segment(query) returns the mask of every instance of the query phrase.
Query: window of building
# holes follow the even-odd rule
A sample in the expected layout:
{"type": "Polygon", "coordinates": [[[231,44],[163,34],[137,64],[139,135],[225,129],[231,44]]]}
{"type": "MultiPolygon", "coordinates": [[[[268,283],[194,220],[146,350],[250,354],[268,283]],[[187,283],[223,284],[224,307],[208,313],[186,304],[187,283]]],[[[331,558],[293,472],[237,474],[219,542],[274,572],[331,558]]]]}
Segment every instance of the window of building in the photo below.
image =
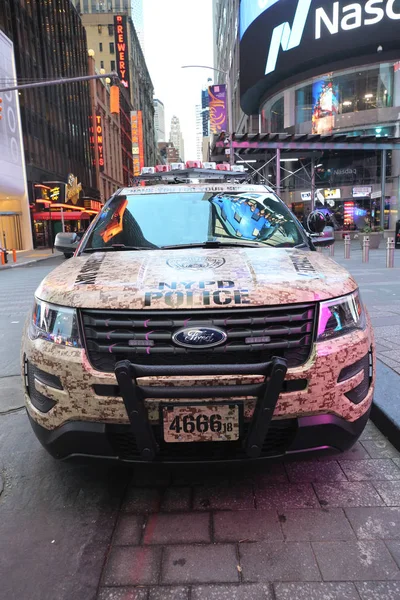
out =
{"type": "Polygon", "coordinates": [[[115,71],[115,62],[113,59],[111,62],[111,71],[115,71]]]}
{"type": "Polygon", "coordinates": [[[103,52],[103,43],[99,43],[99,51],[102,52],[103,52]]]}
{"type": "Polygon", "coordinates": [[[110,54],[114,54],[115,52],[115,47],[114,42],[110,42],[109,45],[110,54]]]}
{"type": "Polygon", "coordinates": [[[108,30],[109,36],[114,36],[114,26],[112,25],[108,25],[108,30]]]}
{"type": "Polygon", "coordinates": [[[100,61],[100,68],[103,69],[104,69],[104,61],[100,61]]]}

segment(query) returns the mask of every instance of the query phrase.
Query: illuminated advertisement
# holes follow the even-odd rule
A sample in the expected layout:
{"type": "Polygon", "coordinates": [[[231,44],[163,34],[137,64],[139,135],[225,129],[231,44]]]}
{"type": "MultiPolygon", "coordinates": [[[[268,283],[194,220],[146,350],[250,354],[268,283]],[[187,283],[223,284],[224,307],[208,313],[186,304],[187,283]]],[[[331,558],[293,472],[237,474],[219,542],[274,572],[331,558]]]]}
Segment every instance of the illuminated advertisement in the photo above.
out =
{"type": "Polygon", "coordinates": [[[354,216],[355,206],[354,202],[350,201],[346,201],[345,203],[344,201],[344,227],[348,227],[354,224],[354,216]]]}
{"type": "Polygon", "coordinates": [[[240,85],[242,110],[249,115],[256,114],[262,102],[283,89],[310,78],[321,76],[328,72],[377,62],[377,47],[382,46],[378,62],[398,61],[400,46],[400,37],[397,32],[400,15],[400,0],[370,0],[363,2],[340,2],[336,0],[321,0],[317,2],[310,0],[240,0],[240,85]]]}
{"type": "Polygon", "coordinates": [[[142,111],[131,111],[131,128],[132,144],[133,166],[133,172],[134,176],[139,176],[144,165],[144,155],[143,132],[143,126],[142,111]]]}
{"type": "Polygon", "coordinates": [[[312,124],[312,134],[324,134],[331,133],[335,125],[335,116],[337,115],[339,106],[337,85],[336,87],[331,80],[321,80],[313,83],[313,101],[312,124]]]}
{"type": "MultiPolygon", "coordinates": [[[[1,93],[1,114],[2,118],[0,122],[0,146],[1,150],[0,161],[0,196],[20,198],[26,197],[25,161],[23,149],[19,107],[19,97],[17,91],[1,93]]],[[[0,81],[4,83],[16,81],[13,44],[0,30],[0,81]]]]}
{"type": "Polygon", "coordinates": [[[208,88],[209,98],[210,131],[214,134],[217,134],[227,130],[227,110],[226,85],[215,85],[208,88]]]}
{"type": "Polygon", "coordinates": [[[371,198],[372,190],[372,186],[360,186],[356,187],[353,187],[353,189],[352,194],[353,198],[371,198]]]}
{"type": "Polygon", "coordinates": [[[94,166],[96,167],[96,159],[95,146],[97,141],[98,163],[99,171],[102,172],[104,171],[104,163],[105,165],[104,157],[103,134],[103,124],[101,115],[98,112],[95,117],[95,121],[94,126],[90,126],[90,143],[92,154],[92,161],[94,166]]]}
{"type": "Polygon", "coordinates": [[[129,69],[129,55],[128,40],[127,17],[122,15],[116,15],[114,18],[115,46],[117,58],[117,69],[118,75],[122,84],[125,88],[129,88],[130,84],[129,69]]]}

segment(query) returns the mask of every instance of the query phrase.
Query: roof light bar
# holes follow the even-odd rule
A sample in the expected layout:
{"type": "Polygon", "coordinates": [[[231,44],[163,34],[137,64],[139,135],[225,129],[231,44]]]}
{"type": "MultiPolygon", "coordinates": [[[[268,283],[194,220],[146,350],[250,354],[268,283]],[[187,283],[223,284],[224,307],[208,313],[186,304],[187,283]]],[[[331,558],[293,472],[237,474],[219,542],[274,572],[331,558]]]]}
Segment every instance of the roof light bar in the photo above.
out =
{"type": "Polygon", "coordinates": [[[178,170],[184,170],[185,168],[185,164],[180,162],[176,163],[171,163],[171,171],[178,170]]]}
{"type": "Polygon", "coordinates": [[[195,168],[199,169],[203,168],[203,164],[202,161],[196,160],[194,161],[187,161],[186,163],[186,167],[187,169],[191,169],[195,168]]]}
{"type": "Polygon", "coordinates": [[[216,168],[220,171],[231,171],[231,167],[230,163],[228,163],[224,162],[224,163],[217,164],[216,168]]]}
{"type": "Polygon", "coordinates": [[[216,162],[204,162],[203,165],[204,169],[208,169],[215,170],[216,168],[216,162]]]}
{"type": "Polygon", "coordinates": [[[155,167],[143,167],[141,170],[141,175],[152,174],[153,174],[157,171],[155,171],[155,167]]]}
{"type": "Polygon", "coordinates": [[[171,165],[156,165],[155,168],[155,172],[157,173],[170,172],[171,170],[171,165]]]}

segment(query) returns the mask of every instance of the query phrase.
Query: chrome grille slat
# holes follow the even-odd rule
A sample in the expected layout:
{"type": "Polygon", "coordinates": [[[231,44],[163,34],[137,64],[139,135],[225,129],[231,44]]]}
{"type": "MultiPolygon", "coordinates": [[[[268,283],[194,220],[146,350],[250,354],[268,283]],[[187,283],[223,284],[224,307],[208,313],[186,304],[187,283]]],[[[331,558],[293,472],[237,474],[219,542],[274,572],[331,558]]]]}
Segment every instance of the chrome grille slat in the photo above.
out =
{"type": "Polygon", "coordinates": [[[315,304],[277,307],[253,308],[232,310],[176,311],[140,311],[82,310],[80,314],[87,352],[92,365],[98,370],[112,372],[117,361],[126,358],[142,364],[206,364],[210,359],[217,364],[228,362],[235,364],[245,364],[269,360],[273,355],[286,358],[290,368],[304,364],[310,354],[312,345],[316,310],[315,304]],[[219,327],[227,333],[227,342],[223,345],[208,349],[188,349],[176,346],[172,341],[172,334],[184,327],[213,327],[219,327]],[[245,343],[246,338],[261,338],[271,338],[255,344],[253,339],[245,343]]]}

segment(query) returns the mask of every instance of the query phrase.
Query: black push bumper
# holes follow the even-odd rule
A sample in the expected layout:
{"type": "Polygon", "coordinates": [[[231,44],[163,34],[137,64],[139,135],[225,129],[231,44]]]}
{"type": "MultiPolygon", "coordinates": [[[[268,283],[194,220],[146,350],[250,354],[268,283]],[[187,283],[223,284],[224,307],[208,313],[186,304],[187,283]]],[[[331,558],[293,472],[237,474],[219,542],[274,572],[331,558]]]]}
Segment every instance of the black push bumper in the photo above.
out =
{"type": "Polygon", "coordinates": [[[83,422],[71,422],[51,431],[44,429],[31,419],[32,427],[43,446],[56,458],[68,458],[74,456],[85,456],[109,458],[125,462],[162,462],[166,463],[199,462],[221,462],[269,458],[313,451],[344,451],[350,448],[360,435],[368,419],[368,413],[353,424],[332,415],[322,415],[297,419],[273,420],[273,416],[284,381],[287,369],[286,360],[275,358],[269,362],[250,365],[197,365],[165,366],[135,365],[127,361],[118,362],[115,373],[130,425],[117,425],[83,422]],[[158,426],[149,422],[145,405],[145,398],[159,399],[162,407],[163,400],[185,399],[187,404],[200,402],[209,403],[212,397],[241,405],[231,398],[256,397],[257,401],[251,421],[242,423],[240,438],[235,441],[220,442],[168,443],[164,441],[161,417],[158,426]],[[219,376],[233,375],[259,375],[263,377],[262,383],[239,385],[143,386],[138,383],[138,378],[149,377],[179,377],[184,380],[190,376],[215,376],[215,383],[219,382],[219,376]]]}
{"type": "MultiPolygon", "coordinates": [[[[334,415],[321,415],[289,420],[272,421],[263,451],[257,460],[277,458],[289,455],[340,453],[351,448],[361,434],[369,418],[369,411],[355,422],[348,422],[334,415]]],[[[75,422],[68,423],[57,429],[51,431],[42,427],[30,418],[31,424],[38,439],[50,454],[56,458],[63,459],[81,456],[85,457],[110,459],[128,463],[145,462],[135,442],[130,426],[118,426],[95,423],[75,422]]],[[[244,461],[249,459],[240,445],[232,449],[231,443],[217,443],[218,446],[206,443],[198,444],[164,444],[155,435],[160,447],[154,461],[158,463],[219,462],[244,461]]]]}

